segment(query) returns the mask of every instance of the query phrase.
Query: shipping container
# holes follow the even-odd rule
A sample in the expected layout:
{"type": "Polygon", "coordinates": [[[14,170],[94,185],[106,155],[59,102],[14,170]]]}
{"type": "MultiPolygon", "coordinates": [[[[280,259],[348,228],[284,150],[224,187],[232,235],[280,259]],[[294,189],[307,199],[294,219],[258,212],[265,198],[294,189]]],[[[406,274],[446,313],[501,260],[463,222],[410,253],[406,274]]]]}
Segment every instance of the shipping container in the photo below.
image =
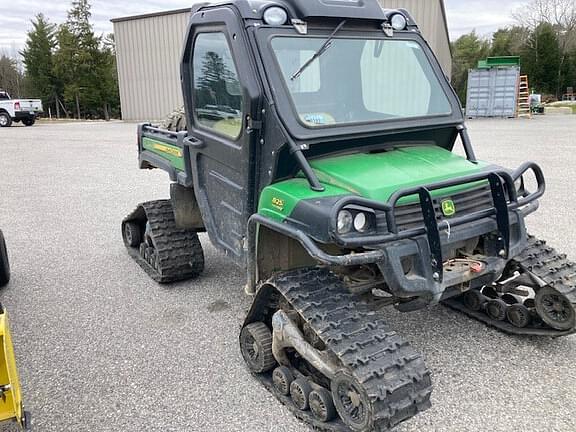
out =
{"type": "Polygon", "coordinates": [[[517,111],[518,85],[520,74],[520,67],[517,66],[513,67],[497,67],[485,69],[473,69],[469,71],[467,93],[466,112],[467,118],[486,117],[496,117],[511,118],[516,117],[517,111]]]}

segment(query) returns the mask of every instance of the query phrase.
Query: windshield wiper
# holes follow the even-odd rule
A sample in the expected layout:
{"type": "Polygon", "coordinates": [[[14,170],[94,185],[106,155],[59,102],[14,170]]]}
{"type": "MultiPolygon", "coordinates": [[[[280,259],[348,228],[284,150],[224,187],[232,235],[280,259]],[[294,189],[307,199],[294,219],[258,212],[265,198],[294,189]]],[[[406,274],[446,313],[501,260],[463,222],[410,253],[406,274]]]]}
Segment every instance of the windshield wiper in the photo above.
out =
{"type": "Polygon", "coordinates": [[[308,67],[311,63],[319,57],[332,46],[333,41],[334,37],[339,30],[343,27],[347,20],[343,20],[334,30],[318,50],[290,77],[292,81],[299,77],[308,67]]]}

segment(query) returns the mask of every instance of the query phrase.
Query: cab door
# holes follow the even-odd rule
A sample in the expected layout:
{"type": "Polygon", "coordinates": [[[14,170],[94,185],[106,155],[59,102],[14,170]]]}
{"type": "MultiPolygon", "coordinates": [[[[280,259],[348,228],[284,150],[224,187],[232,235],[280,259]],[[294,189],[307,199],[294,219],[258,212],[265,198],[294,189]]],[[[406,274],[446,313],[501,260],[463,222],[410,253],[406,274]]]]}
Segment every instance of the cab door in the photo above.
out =
{"type": "Polygon", "coordinates": [[[190,24],[183,64],[183,85],[186,104],[188,120],[189,134],[198,141],[189,146],[196,195],[207,231],[213,243],[240,264],[244,263],[244,248],[248,218],[255,212],[255,152],[260,132],[253,119],[258,113],[260,88],[245,39],[245,31],[230,6],[195,14],[190,24]]]}

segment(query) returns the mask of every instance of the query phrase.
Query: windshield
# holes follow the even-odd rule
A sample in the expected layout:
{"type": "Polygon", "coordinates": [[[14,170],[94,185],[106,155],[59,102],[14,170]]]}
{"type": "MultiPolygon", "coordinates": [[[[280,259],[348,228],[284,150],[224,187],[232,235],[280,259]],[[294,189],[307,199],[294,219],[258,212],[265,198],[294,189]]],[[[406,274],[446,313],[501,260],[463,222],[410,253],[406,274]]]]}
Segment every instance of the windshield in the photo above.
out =
{"type": "Polygon", "coordinates": [[[334,38],[331,48],[318,57],[299,75],[294,75],[301,67],[324,44],[325,38],[317,37],[279,37],[272,38],[272,47],[288,90],[300,120],[308,127],[321,127],[340,124],[384,121],[451,114],[451,105],[421,46],[416,42],[408,40],[343,38],[334,38]]]}

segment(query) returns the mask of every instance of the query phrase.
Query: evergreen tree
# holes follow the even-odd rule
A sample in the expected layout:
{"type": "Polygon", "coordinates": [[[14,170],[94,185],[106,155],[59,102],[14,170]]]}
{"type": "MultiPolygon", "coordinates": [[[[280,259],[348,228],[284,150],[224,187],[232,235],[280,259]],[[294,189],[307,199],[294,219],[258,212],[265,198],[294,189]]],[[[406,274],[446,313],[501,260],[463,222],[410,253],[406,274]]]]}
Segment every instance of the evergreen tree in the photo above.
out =
{"type": "Polygon", "coordinates": [[[462,103],[465,103],[467,86],[468,74],[469,69],[476,67],[479,60],[487,57],[490,50],[490,46],[489,42],[478,37],[474,30],[470,33],[462,36],[452,44],[453,59],[452,76],[452,83],[462,103]]]}
{"type": "Polygon", "coordinates": [[[55,36],[56,26],[48,21],[42,14],[38,14],[32,22],[33,29],[28,32],[25,48],[21,53],[26,70],[26,76],[31,86],[30,90],[35,96],[42,99],[45,107],[49,105],[55,105],[59,89],[55,79],[54,73],[53,52],[55,45],[55,36]]]}
{"type": "Polygon", "coordinates": [[[500,57],[501,56],[518,56],[525,45],[530,33],[528,29],[518,26],[508,28],[500,29],[493,34],[490,52],[490,56],[500,57]]]}
{"type": "Polygon", "coordinates": [[[523,70],[529,77],[531,87],[538,89],[538,91],[549,94],[558,96],[559,84],[559,78],[561,75],[561,55],[559,43],[556,33],[552,25],[548,23],[542,23],[532,32],[522,53],[523,70]]]}

